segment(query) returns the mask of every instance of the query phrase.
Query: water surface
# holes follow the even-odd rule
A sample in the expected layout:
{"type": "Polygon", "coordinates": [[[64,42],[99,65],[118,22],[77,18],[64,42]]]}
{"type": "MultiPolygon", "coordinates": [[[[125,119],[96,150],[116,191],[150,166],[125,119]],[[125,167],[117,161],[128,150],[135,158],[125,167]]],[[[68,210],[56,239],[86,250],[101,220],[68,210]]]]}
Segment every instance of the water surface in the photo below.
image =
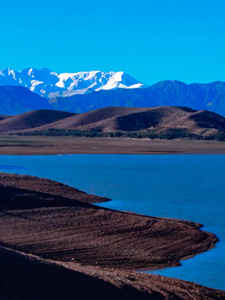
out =
{"type": "Polygon", "coordinates": [[[204,224],[204,229],[215,233],[220,240],[215,249],[182,262],[182,267],[171,268],[155,271],[151,273],[174,277],[195,282],[207,286],[225,290],[225,209],[225,180],[224,176],[225,164],[225,156],[221,155],[57,155],[55,156],[0,156],[0,171],[12,173],[34,175],[59,181],[90,193],[111,198],[111,202],[104,203],[102,206],[125,211],[131,211],[148,215],[190,220],[204,224]]]}

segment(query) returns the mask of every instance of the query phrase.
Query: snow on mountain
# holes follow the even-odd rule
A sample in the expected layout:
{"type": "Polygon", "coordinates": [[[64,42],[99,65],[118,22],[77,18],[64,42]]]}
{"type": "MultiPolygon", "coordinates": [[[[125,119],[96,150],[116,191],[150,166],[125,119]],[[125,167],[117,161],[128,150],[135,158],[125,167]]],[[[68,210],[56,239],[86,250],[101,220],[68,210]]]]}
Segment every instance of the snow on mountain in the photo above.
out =
{"type": "Polygon", "coordinates": [[[64,73],[58,74],[49,70],[46,68],[39,70],[31,68],[28,68],[21,71],[16,71],[9,68],[0,70],[0,86],[10,85],[17,86],[22,86],[27,88],[31,91],[41,96],[49,98],[53,98],[61,96],[63,97],[78,94],[86,94],[94,91],[105,90],[122,89],[143,88],[148,87],[124,72],[106,72],[96,71],[72,73],[64,73]]]}

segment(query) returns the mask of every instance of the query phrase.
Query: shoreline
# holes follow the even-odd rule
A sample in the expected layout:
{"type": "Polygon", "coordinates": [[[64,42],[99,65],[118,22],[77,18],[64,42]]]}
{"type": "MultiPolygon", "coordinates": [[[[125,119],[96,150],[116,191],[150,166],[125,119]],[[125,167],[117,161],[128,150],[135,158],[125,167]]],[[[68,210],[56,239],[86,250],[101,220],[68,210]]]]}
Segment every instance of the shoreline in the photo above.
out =
{"type": "MultiPolygon", "coordinates": [[[[88,194],[83,195],[82,192],[72,188],[53,181],[32,176],[0,173],[0,190],[1,194],[0,209],[1,216],[0,221],[1,241],[0,258],[0,274],[7,272],[7,268],[15,268],[11,264],[11,259],[22,260],[21,266],[25,266],[33,275],[29,255],[35,255],[35,263],[39,269],[39,260],[47,269],[41,276],[45,276],[52,264],[60,264],[62,267],[58,267],[56,276],[60,276],[63,267],[70,268],[74,273],[68,276],[82,276],[86,274],[91,281],[97,278],[96,285],[110,283],[104,292],[108,295],[111,288],[119,288],[119,295],[125,293],[122,299],[138,299],[145,297],[150,300],[155,291],[159,297],[166,295],[171,299],[169,295],[182,296],[182,299],[203,299],[206,295],[210,299],[225,299],[225,292],[204,287],[192,283],[165,277],[147,274],[140,274],[131,270],[147,268],[156,269],[180,265],[180,260],[209,250],[219,241],[214,234],[200,230],[202,225],[194,222],[141,215],[130,212],[123,212],[91,205],[87,203],[88,194]],[[127,294],[127,284],[136,296],[127,294]],[[67,198],[60,196],[62,186],[67,198]],[[203,297],[199,297],[198,290],[203,297]],[[4,247],[11,248],[6,251],[4,247]]],[[[11,277],[12,285],[17,283],[23,271],[22,267],[15,283],[11,277]]],[[[106,299],[105,295],[101,298],[100,295],[97,299],[106,299]]],[[[37,289],[36,293],[44,292],[37,289]]],[[[4,280],[1,284],[4,290],[4,280]]],[[[91,300],[96,298],[86,298],[81,298],[91,300]]],[[[92,194],[89,200],[93,200],[92,194]]],[[[95,201],[99,201],[98,196],[95,201]]],[[[31,283],[35,286],[35,282],[31,283]]]]}
{"type": "MultiPolygon", "coordinates": [[[[49,195],[53,196],[50,201],[55,197],[61,201],[63,206],[79,205],[77,207],[84,205],[84,209],[91,210],[92,214],[98,213],[103,215],[102,219],[106,218],[108,226],[115,215],[118,215],[122,223],[127,219],[131,219],[134,218],[135,222],[142,224],[141,227],[146,226],[143,232],[145,239],[148,224],[151,223],[149,229],[158,222],[162,222],[162,228],[160,231],[165,228],[167,230],[166,226],[170,225],[173,231],[176,226],[181,227],[183,223],[192,228],[192,229],[197,230],[211,238],[211,242],[202,248],[201,245],[196,251],[190,250],[190,246],[186,249],[189,249],[187,254],[178,255],[176,259],[164,262],[160,262],[160,266],[158,265],[148,264],[148,260],[145,260],[145,264],[144,268],[138,263],[132,267],[136,270],[153,270],[165,267],[173,267],[181,265],[180,261],[193,257],[197,254],[199,254],[209,250],[215,248],[215,244],[220,240],[212,233],[201,229],[205,226],[203,225],[192,221],[173,218],[168,218],[148,216],[141,214],[137,214],[133,212],[128,212],[120,211],[103,207],[97,205],[93,206],[92,203],[98,204],[99,203],[111,201],[110,199],[103,197],[92,195],[56,181],[51,180],[28,175],[20,175],[0,172],[0,190],[2,190],[2,198],[10,196],[19,200],[25,194],[26,196],[25,201],[30,192],[31,197],[48,199],[49,195]],[[74,203],[70,201],[74,199],[74,203]],[[7,191],[5,196],[5,190],[7,191]]],[[[130,240],[133,236],[131,237],[129,232],[132,231],[132,234],[139,230],[139,225],[131,225],[128,226],[135,226],[126,231],[125,238],[129,237],[130,240]]],[[[28,204],[24,203],[21,208],[19,207],[15,210],[24,209],[23,206],[28,204]]],[[[45,207],[45,202],[41,201],[41,207],[45,207]]],[[[0,209],[4,208],[4,203],[0,203],[0,209]]],[[[12,203],[9,209],[15,209],[12,203]]],[[[117,232],[117,229],[111,228],[110,230],[117,232]]],[[[152,232],[150,238],[155,235],[155,232],[152,232]]],[[[116,223],[113,227],[119,227],[116,223]]],[[[165,256],[169,255],[168,254],[166,249],[165,256]]],[[[28,209],[33,207],[31,202],[31,207],[28,206],[28,209]]],[[[3,242],[4,246],[9,244],[3,242]]],[[[85,219],[85,215],[80,217],[85,219]]],[[[203,240],[207,236],[202,236],[203,240]]],[[[105,222],[101,223],[104,227],[105,222]]],[[[126,263],[123,267],[127,268],[126,263]]],[[[99,228],[100,232],[104,231],[99,228]]],[[[36,204],[34,202],[34,209],[36,204]]],[[[171,242],[173,239],[171,235],[171,242]]],[[[137,236],[138,239],[142,238],[137,236]]]]}
{"type": "MultiPolygon", "coordinates": [[[[18,246],[17,250],[21,250],[27,252],[26,242],[27,223],[20,218],[24,214],[33,220],[34,216],[39,222],[43,222],[43,214],[47,213],[54,218],[62,213],[62,216],[53,227],[51,223],[48,225],[60,235],[61,227],[76,235],[76,245],[69,244],[66,246],[72,249],[77,248],[75,252],[67,253],[63,253],[64,246],[61,246],[56,252],[54,246],[50,252],[50,245],[42,250],[37,250],[35,245],[32,254],[40,254],[44,257],[58,259],[66,261],[79,257],[80,262],[87,264],[90,259],[86,259],[86,256],[90,256],[94,264],[105,267],[113,265],[114,258],[111,262],[110,253],[116,253],[120,258],[118,265],[123,269],[154,269],[180,265],[180,260],[206,251],[213,248],[218,239],[214,234],[201,230],[202,225],[191,221],[147,216],[138,214],[131,212],[124,212],[88,204],[91,201],[100,202],[109,200],[109,199],[86,194],[80,191],[53,181],[32,176],[10,174],[0,173],[0,189],[2,194],[1,198],[0,206],[4,220],[0,220],[2,226],[1,230],[4,236],[2,239],[2,244],[8,246],[13,236],[21,235],[23,247],[18,246]],[[87,223],[86,227],[75,228],[72,224],[67,224],[67,219],[74,219],[78,223],[87,223]],[[8,224],[15,222],[21,226],[21,232],[16,229],[11,229],[8,224]],[[124,246],[124,240],[126,240],[126,248],[129,245],[132,254],[123,250],[124,246]],[[79,247],[85,247],[91,250],[83,253],[79,251],[79,247]],[[82,237],[91,235],[93,240],[84,241],[82,237]],[[4,215],[7,210],[16,212],[12,214],[4,215]],[[14,201],[6,204],[9,197],[14,201]],[[101,247],[101,254],[96,250],[101,247]],[[30,200],[26,202],[29,197],[35,200],[30,200]],[[8,233],[11,239],[6,238],[8,233]],[[92,248],[97,251],[92,253],[92,248]],[[59,211],[54,207],[60,207],[59,211]],[[59,257],[57,253],[60,249],[60,253],[59,257]],[[69,212],[66,207],[70,208],[69,212]],[[71,193],[74,189],[75,193],[71,193]],[[51,199],[50,203],[47,199],[51,199]],[[81,214],[85,211],[85,215],[81,214]],[[197,242],[200,238],[201,242],[197,242]],[[129,253],[129,260],[127,256],[129,253]],[[157,252],[161,253],[156,255],[157,252]]],[[[30,221],[28,226],[32,226],[33,233],[38,229],[36,224],[30,221]]],[[[44,229],[43,234],[47,236],[49,233],[44,229]]],[[[65,239],[65,244],[69,242],[65,239]]]]}
{"type": "Polygon", "coordinates": [[[13,136],[0,136],[0,155],[37,155],[84,154],[143,154],[148,155],[181,154],[186,154],[190,155],[195,154],[206,154],[211,155],[216,154],[220,155],[225,154],[225,142],[213,141],[191,140],[155,140],[143,139],[121,138],[95,138],[73,137],[62,137],[34,136],[26,137],[28,136],[13,136]]]}
{"type": "MultiPolygon", "coordinates": [[[[30,191],[46,193],[51,194],[57,196],[61,196],[66,197],[71,199],[75,199],[85,203],[93,204],[103,203],[108,202],[113,200],[107,198],[86,193],[75,188],[69,186],[62,183],[47,179],[29,175],[20,175],[2,172],[0,172],[0,185],[3,185],[16,188],[29,190],[30,191]]],[[[156,217],[150,216],[150,218],[161,219],[165,219],[173,221],[182,221],[195,224],[196,228],[204,232],[208,232],[203,229],[204,225],[199,223],[195,223],[191,221],[187,220],[183,220],[174,218],[166,218],[155,216],[156,217]]],[[[181,265],[181,261],[189,259],[197,255],[206,252],[204,251],[194,254],[190,254],[182,258],[179,262],[169,266],[165,265],[166,268],[175,267],[181,265]]],[[[144,218],[149,216],[142,214],[137,214],[133,212],[128,212],[120,211],[113,209],[107,208],[100,206],[101,209],[116,212],[122,213],[130,215],[137,215],[144,218]]],[[[135,268],[136,271],[156,270],[160,268],[156,267],[147,267],[141,268],[135,268]]],[[[207,250],[208,251],[215,248],[217,244],[211,244],[207,250]]],[[[215,243],[219,242],[218,236],[215,243]]],[[[210,234],[214,235],[211,231],[210,234]]]]}

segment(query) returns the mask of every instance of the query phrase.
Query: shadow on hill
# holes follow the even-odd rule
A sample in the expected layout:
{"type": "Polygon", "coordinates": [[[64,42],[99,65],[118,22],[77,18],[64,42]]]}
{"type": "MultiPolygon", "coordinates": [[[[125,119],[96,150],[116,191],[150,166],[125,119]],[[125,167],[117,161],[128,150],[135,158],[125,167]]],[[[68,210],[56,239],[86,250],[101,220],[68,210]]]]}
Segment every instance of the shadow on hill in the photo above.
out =
{"type": "Polygon", "coordinates": [[[111,283],[74,270],[68,269],[60,265],[46,261],[37,257],[29,255],[25,255],[16,251],[0,247],[0,296],[5,297],[5,299],[21,299],[26,300],[30,299],[35,300],[50,300],[48,299],[60,300],[64,299],[68,300],[72,299],[93,300],[104,300],[127,299],[132,300],[165,299],[159,292],[152,291],[151,296],[149,293],[141,292],[129,285],[123,284],[119,286],[114,285],[111,283]]]}

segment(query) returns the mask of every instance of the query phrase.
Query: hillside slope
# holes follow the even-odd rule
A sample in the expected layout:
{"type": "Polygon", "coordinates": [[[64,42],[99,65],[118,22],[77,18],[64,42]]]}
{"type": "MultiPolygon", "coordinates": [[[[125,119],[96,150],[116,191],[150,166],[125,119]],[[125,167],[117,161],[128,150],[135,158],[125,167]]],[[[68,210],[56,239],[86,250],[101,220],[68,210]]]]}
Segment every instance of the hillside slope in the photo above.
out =
{"type": "Polygon", "coordinates": [[[87,203],[99,203],[109,201],[110,199],[103,197],[90,194],[79,190],[73,187],[66,185],[62,183],[50,180],[43,178],[39,178],[35,176],[24,175],[20,175],[8,173],[0,173],[0,185],[5,185],[22,189],[26,189],[32,191],[41,192],[51,194],[57,196],[61,196],[87,203]]]}
{"type": "Polygon", "coordinates": [[[72,113],[68,112],[57,111],[51,110],[37,110],[33,111],[30,111],[19,115],[13,116],[0,120],[0,133],[8,133],[25,129],[35,128],[41,126],[41,125],[50,124],[56,121],[76,115],[72,113]]]}
{"type": "MultiPolygon", "coordinates": [[[[87,300],[120,299],[141,300],[162,299],[192,299],[196,300],[213,299],[221,299],[225,298],[225,293],[188,282],[147,274],[141,274],[130,270],[143,267],[158,268],[179,265],[180,259],[211,249],[218,240],[216,236],[211,233],[200,230],[201,224],[181,220],[151,217],[107,209],[52,194],[34,191],[8,186],[6,177],[5,185],[0,185],[0,280],[0,299],[8,300],[23,299],[82,299],[87,300]]],[[[43,179],[35,178],[35,180],[41,183],[43,179]]]]}
{"type": "Polygon", "coordinates": [[[49,299],[60,300],[64,299],[71,300],[77,299],[88,300],[113,300],[118,299],[141,300],[179,300],[206,300],[220,300],[225,298],[225,292],[208,288],[185,281],[153,275],[134,272],[112,270],[93,267],[84,267],[76,263],[65,264],[42,259],[36,256],[23,253],[2,247],[0,247],[0,300],[14,300],[18,299],[49,300],[49,299]]]}
{"type": "Polygon", "coordinates": [[[7,186],[0,186],[1,197],[0,202],[0,245],[54,260],[70,262],[76,261],[85,265],[96,265],[100,267],[106,267],[122,269],[149,268],[159,268],[179,265],[180,259],[192,255],[203,252],[213,247],[218,240],[215,235],[201,230],[199,224],[186,221],[144,216],[133,213],[126,213],[103,208],[76,200],[49,194],[7,186]]]}
{"type": "MultiPolygon", "coordinates": [[[[149,131],[158,133],[169,132],[172,130],[178,130],[182,132],[200,135],[214,135],[225,131],[225,118],[212,112],[206,111],[196,111],[191,109],[180,107],[166,107],[144,108],[139,108],[109,107],[80,114],[75,115],[55,122],[46,124],[32,128],[31,127],[20,129],[14,127],[15,131],[30,132],[34,130],[39,131],[52,129],[67,130],[77,130],[88,131],[93,130],[104,133],[121,131],[124,132],[149,132],[149,131]]],[[[0,121],[0,132],[2,124],[9,123],[10,120],[0,121]]]]}

